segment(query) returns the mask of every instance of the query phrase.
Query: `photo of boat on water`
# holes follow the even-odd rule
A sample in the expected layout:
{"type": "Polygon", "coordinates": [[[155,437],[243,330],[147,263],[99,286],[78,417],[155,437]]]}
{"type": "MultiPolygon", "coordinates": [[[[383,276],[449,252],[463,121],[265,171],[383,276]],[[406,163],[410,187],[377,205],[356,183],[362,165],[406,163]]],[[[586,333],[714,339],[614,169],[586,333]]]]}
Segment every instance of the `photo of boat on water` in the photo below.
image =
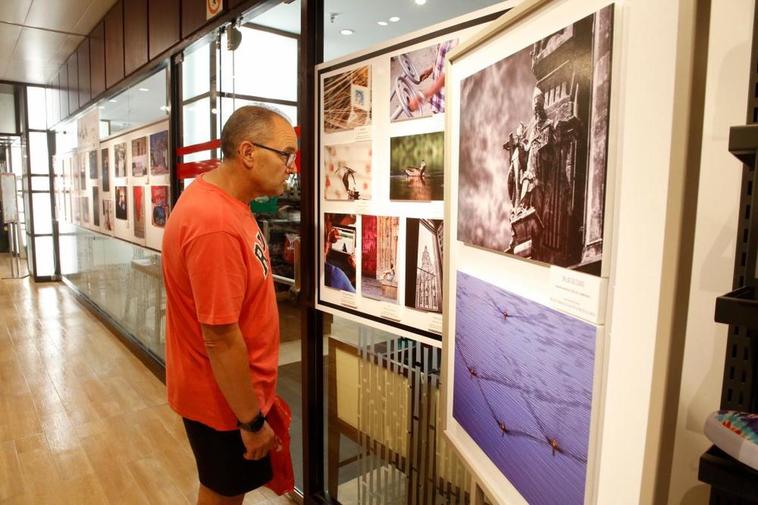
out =
{"type": "Polygon", "coordinates": [[[444,132],[435,132],[415,135],[396,137],[390,139],[391,152],[390,157],[390,200],[418,200],[422,201],[443,200],[444,196],[444,132]]]}
{"type": "Polygon", "coordinates": [[[583,505],[585,496],[597,327],[458,271],[457,275],[453,401],[453,416],[494,464],[530,504],[583,505]]]}

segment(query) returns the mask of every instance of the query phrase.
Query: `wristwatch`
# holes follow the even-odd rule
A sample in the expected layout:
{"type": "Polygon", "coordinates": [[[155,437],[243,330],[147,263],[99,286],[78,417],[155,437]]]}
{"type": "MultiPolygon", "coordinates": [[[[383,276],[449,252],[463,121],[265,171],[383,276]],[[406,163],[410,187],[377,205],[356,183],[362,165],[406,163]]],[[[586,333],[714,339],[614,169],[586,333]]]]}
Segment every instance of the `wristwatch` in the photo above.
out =
{"type": "Polygon", "coordinates": [[[264,424],[266,420],[266,418],[260,410],[254,419],[248,422],[242,422],[238,420],[237,426],[241,429],[247,431],[252,432],[256,432],[260,431],[264,424]]]}

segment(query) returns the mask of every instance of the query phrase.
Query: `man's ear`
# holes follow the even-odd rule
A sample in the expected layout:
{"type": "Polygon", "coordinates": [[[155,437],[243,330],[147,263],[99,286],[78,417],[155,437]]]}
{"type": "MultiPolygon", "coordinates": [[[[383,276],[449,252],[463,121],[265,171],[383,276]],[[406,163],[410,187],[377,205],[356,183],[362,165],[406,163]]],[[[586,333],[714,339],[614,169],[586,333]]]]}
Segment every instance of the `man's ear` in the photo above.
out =
{"type": "Polygon", "coordinates": [[[246,140],[239,144],[238,155],[243,163],[247,167],[252,167],[255,157],[255,149],[251,142],[246,140]]]}

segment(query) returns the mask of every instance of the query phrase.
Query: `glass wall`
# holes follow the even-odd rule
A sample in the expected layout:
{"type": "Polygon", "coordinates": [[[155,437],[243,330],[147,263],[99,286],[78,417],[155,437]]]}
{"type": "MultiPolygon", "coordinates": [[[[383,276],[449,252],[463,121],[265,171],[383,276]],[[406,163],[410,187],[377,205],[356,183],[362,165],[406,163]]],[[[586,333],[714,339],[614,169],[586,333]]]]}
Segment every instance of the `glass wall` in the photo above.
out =
{"type": "Polygon", "coordinates": [[[56,274],[54,236],[53,224],[54,220],[52,171],[47,128],[46,88],[27,86],[26,91],[28,142],[29,189],[31,210],[31,222],[27,229],[30,246],[34,252],[34,274],[36,279],[45,278],[53,279],[56,274]]]}
{"type": "Polygon", "coordinates": [[[65,233],[60,236],[61,274],[128,333],[152,355],[163,361],[164,357],[165,333],[163,319],[165,308],[165,298],[161,270],[160,253],[117,239],[73,225],[62,224],[65,233]]]}
{"type": "MultiPolygon", "coordinates": [[[[136,194],[151,195],[151,189],[160,186],[167,188],[168,175],[151,171],[149,184],[144,174],[141,179],[134,176],[134,166],[125,167],[127,161],[136,162],[135,146],[130,140],[142,138],[146,151],[148,140],[156,132],[165,130],[165,121],[168,115],[167,71],[163,68],[115,97],[103,101],[82,116],[58,127],[56,135],[57,150],[54,168],[55,204],[58,213],[60,271],[64,279],[85,296],[151,356],[161,363],[164,359],[165,294],[163,284],[160,252],[141,245],[147,243],[144,237],[152,223],[146,223],[147,209],[153,204],[151,196],[145,196],[141,206],[142,240],[138,245],[137,225],[136,194]],[[132,212],[119,217],[115,203],[117,187],[130,197],[128,205],[132,212]],[[116,153],[116,144],[125,146],[121,158],[116,153]],[[120,159],[123,172],[117,172],[117,163],[120,159]]],[[[158,153],[161,146],[156,142],[150,145],[151,154],[158,153]]],[[[167,150],[162,160],[174,160],[167,150]]],[[[151,162],[146,158],[143,162],[146,168],[151,162]]]]}

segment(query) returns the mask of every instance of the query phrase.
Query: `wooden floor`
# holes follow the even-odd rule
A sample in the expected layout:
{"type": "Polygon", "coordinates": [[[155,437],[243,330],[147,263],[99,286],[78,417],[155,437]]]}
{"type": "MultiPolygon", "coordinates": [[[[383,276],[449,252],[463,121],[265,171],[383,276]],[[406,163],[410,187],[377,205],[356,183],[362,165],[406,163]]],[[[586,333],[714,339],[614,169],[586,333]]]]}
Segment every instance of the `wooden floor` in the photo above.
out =
{"type": "MultiPolygon", "coordinates": [[[[197,490],[196,469],[180,420],[166,405],[164,386],[101,324],[77,303],[72,293],[63,284],[36,284],[28,280],[0,280],[0,504],[88,504],[195,504],[197,490]]],[[[244,503],[288,504],[289,500],[264,489],[249,494],[244,503]]],[[[7,257],[0,256],[0,274],[7,275],[7,257]]]]}

